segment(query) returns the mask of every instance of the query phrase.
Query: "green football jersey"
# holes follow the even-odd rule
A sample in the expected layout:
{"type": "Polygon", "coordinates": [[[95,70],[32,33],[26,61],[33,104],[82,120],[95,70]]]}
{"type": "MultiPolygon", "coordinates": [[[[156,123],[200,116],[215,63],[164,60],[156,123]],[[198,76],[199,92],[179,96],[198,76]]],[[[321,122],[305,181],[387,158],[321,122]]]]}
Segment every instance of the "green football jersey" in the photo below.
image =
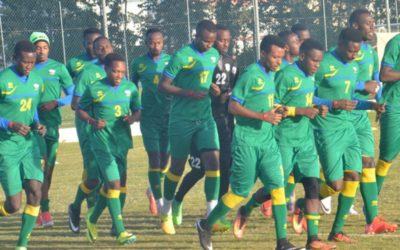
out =
{"type": "MultiPolygon", "coordinates": [[[[109,142],[124,148],[132,148],[132,142],[130,126],[127,122],[123,121],[124,117],[141,108],[139,95],[135,84],[125,79],[121,82],[119,86],[111,86],[107,79],[102,79],[92,84],[85,90],[84,94],[80,100],[79,107],[84,110],[89,111],[92,117],[97,120],[105,120],[107,126],[103,130],[95,131],[93,135],[99,139],[103,139],[109,142]]],[[[96,149],[96,144],[91,146],[96,149]]]]}
{"type": "MultiPolygon", "coordinates": [[[[274,106],[275,82],[274,84],[275,72],[266,72],[264,67],[258,63],[250,64],[239,77],[236,83],[232,93],[231,99],[239,103],[244,107],[255,112],[269,112],[274,106]]],[[[247,118],[239,116],[235,116],[236,124],[234,131],[234,141],[244,141],[253,144],[273,138],[273,133],[272,124],[261,120],[247,118]],[[250,135],[255,135],[256,137],[252,136],[250,135]]]]}
{"type": "Polygon", "coordinates": [[[93,59],[88,56],[86,52],[82,53],[82,54],[72,58],[67,62],[67,69],[71,76],[75,79],[83,70],[86,66],[91,64],[97,62],[97,58],[93,59]]]}
{"type": "MultiPolygon", "coordinates": [[[[208,92],[212,83],[212,76],[219,59],[219,53],[214,47],[205,52],[200,53],[192,43],[178,50],[171,59],[163,74],[167,77],[173,79],[173,84],[182,89],[200,92],[208,92]]],[[[212,118],[211,105],[211,100],[209,95],[200,100],[196,100],[189,98],[178,96],[173,96],[170,114],[170,120],[204,120],[212,118]]]]}
{"type": "MultiPolygon", "coordinates": [[[[30,126],[34,123],[34,116],[38,107],[43,90],[43,80],[36,72],[32,71],[27,78],[23,76],[19,76],[16,72],[15,66],[11,66],[0,73],[0,117],[7,119],[8,121],[17,122],[30,126]]],[[[16,133],[4,129],[0,129],[0,141],[7,140],[25,140],[25,138],[16,133]]]]}
{"type": "MultiPolygon", "coordinates": [[[[358,64],[359,68],[358,81],[366,82],[372,80],[378,80],[379,68],[379,62],[378,55],[376,51],[372,46],[365,42],[363,42],[361,46],[360,50],[355,60],[358,64]]],[[[357,99],[365,100],[369,100],[369,93],[365,91],[361,90],[356,90],[355,95],[357,99]]]]}
{"type": "Polygon", "coordinates": [[[87,87],[88,86],[106,77],[106,73],[102,65],[98,63],[88,65],[81,73],[78,78],[76,84],[74,91],[74,95],[79,97],[82,96],[87,87]]]}
{"type": "Polygon", "coordinates": [[[132,62],[131,72],[132,76],[132,81],[137,84],[140,81],[142,87],[142,91],[141,100],[143,109],[142,112],[142,116],[159,116],[163,114],[168,114],[170,107],[170,98],[166,95],[158,91],[157,88],[163,72],[170,59],[170,55],[162,53],[158,59],[154,60],[147,54],[140,57],[136,59],[132,62]]]}
{"type": "MultiPolygon", "coordinates": [[[[329,51],[324,54],[324,57],[320,65],[319,69],[315,75],[315,83],[317,87],[316,96],[329,100],[339,100],[341,99],[352,100],[357,82],[359,70],[358,63],[353,60],[345,63],[338,57],[335,51],[329,51]]],[[[316,127],[316,129],[331,130],[344,128],[347,126],[352,126],[350,119],[351,119],[349,111],[341,110],[333,110],[328,113],[326,117],[317,116],[313,121],[313,123],[316,127]]]]}
{"type": "MultiPolygon", "coordinates": [[[[278,72],[275,79],[276,85],[276,98],[282,105],[287,106],[303,108],[312,107],[313,105],[313,98],[315,87],[315,81],[314,76],[309,76],[297,66],[297,62],[288,66],[284,69],[278,72]]],[[[310,119],[305,116],[296,116],[294,117],[288,117],[282,120],[275,130],[276,136],[279,140],[282,143],[293,146],[299,146],[303,142],[305,138],[308,138],[313,135],[310,119]]]]}
{"type": "MultiPolygon", "coordinates": [[[[44,91],[40,103],[41,104],[59,99],[62,93],[62,90],[66,90],[72,87],[73,85],[72,79],[68,72],[66,68],[63,64],[49,58],[45,63],[39,63],[35,65],[34,71],[42,77],[44,84],[44,91]]],[[[48,112],[38,112],[40,120],[44,125],[49,126],[57,126],[61,124],[61,114],[59,108],[56,108],[48,112]]]]}
{"type": "MultiPolygon", "coordinates": [[[[393,70],[400,71],[400,33],[391,39],[386,45],[384,55],[382,61],[382,66],[391,67],[393,70]]],[[[388,103],[388,106],[393,106],[399,109],[400,105],[400,80],[395,82],[385,83],[384,84],[382,95],[382,102],[388,103]]]]}

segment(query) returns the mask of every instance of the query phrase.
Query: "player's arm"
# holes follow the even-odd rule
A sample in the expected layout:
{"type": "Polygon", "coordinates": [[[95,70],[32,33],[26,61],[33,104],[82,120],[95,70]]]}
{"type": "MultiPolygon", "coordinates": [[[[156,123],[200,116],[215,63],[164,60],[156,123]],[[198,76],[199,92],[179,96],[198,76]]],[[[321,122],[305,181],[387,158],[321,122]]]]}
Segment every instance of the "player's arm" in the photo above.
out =
{"type": "Polygon", "coordinates": [[[282,114],[276,113],[277,109],[273,109],[267,112],[257,112],[249,109],[244,106],[245,101],[248,91],[248,87],[250,84],[251,79],[246,75],[242,75],[239,79],[237,84],[234,89],[228,105],[228,110],[232,115],[237,116],[265,121],[271,123],[275,125],[279,123],[282,118],[282,114]]]}
{"type": "Polygon", "coordinates": [[[382,64],[380,74],[380,79],[382,82],[389,83],[393,83],[400,80],[400,71],[394,69],[396,65],[398,62],[398,58],[400,54],[399,47],[397,39],[393,39],[386,45],[384,55],[382,60],[382,64]]]}
{"type": "Polygon", "coordinates": [[[60,78],[61,82],[61,86],[65,95],[64,97],[58,99],[57,101],[57,105],[60,107],[71,104],[72,99],[74,91],[74,86],[72,78],[67,69],[64,65],[62,65],[61,70],[60,78]]]}
{"type": "Polygon", "coordinates": [[[124,116],[124,121],[128,122],[130,124],[134,124],[132,123],[140,121],[141,115],[141,108],[142,110],[140,96],[135,85],[134,84],[134,88],[132,88],[132,92],[130,102],[130,108],[131,114],[125,117],[124,116]]]}
{"type": "Polygon", "coordinates": [[[131,79],[130,79],[136,86],[138,89],[139,85],[138,85],[140,78],[140,76],[138,72],[138,65],[137,61],[132,61],[131,65],[132,65],[131,69],[130,73],[131,71],[131,79]]]}
{"type": "Polygon", "coordinates": [[[88,82],[90,82],[90,77],[86,70],[83,70],[79,75],[74,89],[71,104],[71,109],[76,111],[79,105],[80,99],[84,93],[88,82]]]}
{"type": "Polygon", "coordinates": [[[106,124],[107,123],[103,120],[97,120],[90,116],[88,112],[87,111],[91,109],[93,104],[93,99],[89,88],[87,88],[82,96],[79,100],[76,111],[76,116],[77,114],[78,118],[87,123],[91,125],[95,128],[99,130],[104,128],[106,124]]]}

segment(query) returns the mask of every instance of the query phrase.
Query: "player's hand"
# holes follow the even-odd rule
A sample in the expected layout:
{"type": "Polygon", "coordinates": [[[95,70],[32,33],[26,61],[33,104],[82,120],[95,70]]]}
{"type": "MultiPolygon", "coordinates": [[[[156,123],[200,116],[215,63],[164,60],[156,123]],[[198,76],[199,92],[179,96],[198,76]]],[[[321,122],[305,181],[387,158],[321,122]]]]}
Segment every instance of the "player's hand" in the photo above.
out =
{"type": "Polygon", "coordinates": [[[313,119],[319,114],[319,109],[313,107],[309,107],[307,108],[296,108],[296,114],[308,117],[308,118],[313,119]]]}
{"type": "Polygon", "coordinates": [[[43,111],[50,111],[56,108],[57,106],[58,108],[58,103],[55,99],[54,101],[52,101],[45,103],[40,106],[40,110],[43,111]]]}
{"type": "Polygon", "coordinates": [[[31,130],[31,128],[30,127],[18,122],[10,122],[8,126],[10,130],[19,134],[23,136],[26,136],[31,130]]]}
{"type": "Polygon", "coordinates": [[[231,94],[230,92],[225,92],[221,94],[220,97],[220,103],[222,104],[226,103],[229,99],[231,94]]]}
{"type": "Polygon", "coordinates": [[[197,92],[189,90],[188,90],[184,92],[184,96],[188,98],[190,98],[198,100],[202,99],[206,96],[207,96],[208,93],[206,92],[197,92]]]}
{"type": "Polygon", "coordinates": [[[343,100],[337,100],[333,101],[333,108],[335,109],[351,111],[351,110],[355,109],[356,105],[357,105],[357,101],[349,100],[341,99],[343,100]]]}
{"type": "Polygon", "coordinates": [[[106,125],[106,122],[103,120],[102,119],[100,120],[89,119],[88,122],[90,124],[96,129],[99,130],[103,129],[106,125]]]}
{"type": "Polygon", "coordinates": [[[321,106],[318,106],[319,111],[319,115],[323,117],[326,117],[327,113],[328,115],[329,110],[328,106],[324,105],[319,105],[321,106]]]}
{"type": "Polygon", "coordinates": [[[283,116],[279,111],[277,113],[277,109],[274,109],[268,112],[262,113],[262,120],[270,123],[274,125],[276,125],[280,123],[282,119],[282,115],[283,116]]]}
{"type": "Polygon", "coordinates": [[[365,82],[365,88],[364,90],[369,93],[372,97],[376,95],[377,91],[379,88],[379,83],[373,80],[372,80],[365,82]]]}
{"type": "Polygon", "coordinates": [[[140,117],[140,115],[138,116],[135,112],[134,114],[130,115],[124,117],[123,121],[124,121],[131,125],[132,124],[135,122],[139,121],[140,120],[139,116],[140,117]]]}
{"type": "Polygon", "coordinates": [[[36,123],[35,126],[35,128],[40,136],[43,136],[41,137],[45,136],[45,135],[47,131],[46,127],[43,125],[39,123],[36,123]]]}
{"type": "Polygon", "coordinates": [[[376,103],[374,101],[373,106],[372,104],[374,110],[379,114],[381,114],[385,112],[386,110],[386,104],[382,104],[376,103]]]}
{"type": "Polygon", "coordinates": [[[211,85],[210,91],[213,96],[217,97],[221,95],[221,90],[217,84],[213,83],[211,85]]]}

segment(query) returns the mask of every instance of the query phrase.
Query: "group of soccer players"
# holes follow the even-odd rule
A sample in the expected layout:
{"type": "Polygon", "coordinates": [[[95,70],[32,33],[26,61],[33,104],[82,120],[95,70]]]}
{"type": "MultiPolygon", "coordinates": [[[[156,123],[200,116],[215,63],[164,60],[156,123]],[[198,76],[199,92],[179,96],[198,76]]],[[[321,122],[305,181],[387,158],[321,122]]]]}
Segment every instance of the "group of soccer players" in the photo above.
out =
{"type": "Polygon", "coordinates": [[[386,221],[378,214],[378,195],[392,162],[400,150],[400,132],[396,122],[400,120],[399,106],[400,56],[400,35],[395,36],[387,45],[380,70],[376,51],[369,43],[374,37],[374,19],[368,10],[358,9],[351,14],[348,27],[341,31],[336,46],[326,51],[318,41],[310,38],[310,31],[300,23],[278,34],[265,36],[260,43],[261,59],[247,67],[239,74],[235,58],[228,55],[231,39],[230,30],[205,19],[197,24],[195,37],[192,43],[179,49],[171,56],[164,52],[164,34],[159,28],[149,28],[144,37],[149,51],[131,62],[131,82],[126,78],[127,66],[123,57],[113,52],[113,43],[96,28],[85,29],[83,36],[84,53],[70,60],[66,66],[49,58],[50,41],[45,33],[33,32],[29,38],[15,44],[14,64],[0,73],[0,181],[7,200],[0,203],[0,217],[15,213],[20,209],[23,188],[28,196],[16,249],[27,249],[29,237],[35,225],[49,227],[54,224],[50,211],[49,189],[56,160],[61,119],[60,107],[70,104],[76,115],[76,128],[83,160],[82,182],[77,188],[75,199],[68,205],[69,228],[75,233],[80,233],[81,209],[83,201],[87,201],[86,236],[92,244],[98,239],[97,222],[107,207],[113,222],[110,229],[118,244],[124,245],[136,242],[136,236],[125,229],[122,216],[127,192],[127,153],[133,147],[130,125],[139,121],[149,165],[147,194],[151,214],[160,216],[162,232],[175,235],[175,226],[182,225],[184,196],[203,176],[207,210],[205,218],[195,221],[202,249],[212,249],[212,233],[230,230],[231,224],[224,216],[248,197],[258,177],[263,186],[253,194],[246,204],[239,208],[233,224],[233,234],[238,239],[243,238],[249,217],[254,208],[260,207],[265,214],[272,213],[275,223],[276,249],[297,249],[287,238],[287,222],[291,222],[297,234],[307,230],[306,249],[335,249],[337,245],[323,241],[318,237],[320,200],[338,194],[338,207],[328,240],[334,242],[354,243],[352,239],[342,231],[359,185],[364,204],[365,234],[396,232],[398,226],[386,221]],[[376,110],[381,126],[380,152],[378,164],[374,162],[374,139],[367,110],[376,110]],[[295,202],[293,214],[288,221],[288,203],[297,182],[303,184],[305,196],[295,202]],[[188,157],[191,168],[177,188],[183,176],[188,157]],[[142,87],[141,98],[137,87],[142,87]]]}

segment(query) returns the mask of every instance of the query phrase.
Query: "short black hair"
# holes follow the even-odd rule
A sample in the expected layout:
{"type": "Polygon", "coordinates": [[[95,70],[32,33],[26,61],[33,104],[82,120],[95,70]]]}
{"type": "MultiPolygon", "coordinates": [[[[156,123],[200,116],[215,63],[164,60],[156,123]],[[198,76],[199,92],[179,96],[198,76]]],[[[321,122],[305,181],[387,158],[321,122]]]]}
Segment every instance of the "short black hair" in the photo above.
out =
{"type": "Polygon", "coordinates": [[[304,31],[309,30],[306,25],[305,25],[301,23],[297,23],[295,24],[291,27],[291,31],[297,34],[302,31],[304,31]]]}
{"type": "Polygon", "coordinates": [[[96,38],[93,42],[93,48],[97,46],[95,45],[100,42],[102,40],[106,40],[110,42],[110,41],[107,37],[103,36],[100,36],[96,38]]]}
{"type": "Polygon", "coordinates": [[[157,27],[152,27],[154,28],[150,28],[146,31],[145,36],[145,38],[148,39],[151,34],[158,33],[162,33],[160,34],[164,35],[161,29],[157,27]]]}
{"type": "Polygon", "coordinates": [[[366,14],[371,15],[370,11],[369,11],[366,9],[360,8],[362,9],[357,9],[351,13],[349,20],[349,26],[351,27],[354,23],[358,23],[359,22],[362,15],[366,14]]]}
{"type": "Polygon", "coordinates": [[[279,36],[275,35],[266,35],[262,40],[260,46],[260,50],[265,52],[268,53],[271,51],[271,47],[274,45],[280,47],[280,48],[284,48],[286,44],[285,43],[279,36]]]}
{"type": "Polygon", "coordinates": [[[293,32],[289,30],[284,30],[286,31],[282,31],[278,33],[278,35],[287,45],[290,36],[293,35],[297,36],[296,33],[293,32]]]}
{"type": "Polygon", "coordinates": [[[88,28],[84,30],[83,34],[83,38],[86,38],[87,35],[94,34],[98,34],[102,35],[102,33],[98,28],[90,27],[92,28],[88,28]]]}
{"type": "Polygon", "coordinates": [[[322,44],[316,40],[312,39],[306,39],[302,44],[300,47],[300,52],[303,53],[308,53],[310,51],[315,49],[316,50],[324,51],[324,48],[322,44]]]}
{"type": "Polygon", "coordinates": [[[217,24],[216,27],[217,31],[218,30],[230,31],[230,29],[226,26],[221,24],[217,24]]]}
{"type": "Polygon", "coordinates": [[[125,63],[125,61],[124,57],[117,53],[111,53],[109,54],[105,57],[104,62],[105,67],[111,67],[112,63],[116,61],[120,61],[125,63]]]}
{"type": "Polygon", "coordinates": [[[35,53],[35,47],[30,41],[26,40],[20,40],[15,44],[13,57],[15,58],[13,59],[17,59],[21,57],[23,52],[30,53],[35,53]]]}
{"type": "Polygon", "coordinates": [[[361,32],[361,31],[358,30],[353,28],[345,28],[340,32],[338,41],[347,44],[350,42],[352,42],[361,43],[363,40],[363,36],[361,32]]]}
{"type": "Polygon", "coordinates": [[[208,20],[203,20],[199,22],[198,23],[196,26],[196,35],[198,36],[200,35],[206,30],[213,33],[217,32],[217,28],[215,24],[212,21],[208,20]]]}

